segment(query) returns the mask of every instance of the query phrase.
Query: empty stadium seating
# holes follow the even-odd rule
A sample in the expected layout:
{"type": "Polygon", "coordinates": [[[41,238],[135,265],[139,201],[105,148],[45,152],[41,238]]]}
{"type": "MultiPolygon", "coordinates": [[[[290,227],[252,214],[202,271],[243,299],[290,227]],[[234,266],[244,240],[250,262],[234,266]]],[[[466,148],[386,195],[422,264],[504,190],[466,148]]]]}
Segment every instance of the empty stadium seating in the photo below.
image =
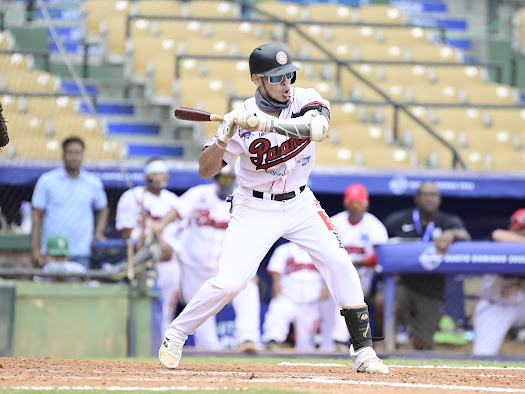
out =
{"type": "MultiPolygon", "coordinates": [[[[496,110],[477,106],[497,104],[515,105],[520,97],[510,86],[489,82],[486,70],[478,66],[464,64],[462,52],[448,45],[432,42],[432,32],[426,28],[405,25],[408,19],[398,7],[374,4],[358,7],[349,7],[343,4],[330,3],[260,2],[241,19],[239,3],[198,0],[187,2],[160,0],[84,0],[87,31],[92,35],[106,37],[108,54],[120,56],[126,52],[131,81],[145,83],[147,97],[162,97],[166,103],[176,97],[176,102],[220,112],[228,110],[228,94],[244,96],[253,94],[254,86],[249,82],[246,62],[196,58],[203,55],[246,56],[258,45],[274,39],[285,40],[301,70],[298,75],[298,86],[316,88],[326,99],[383,102],[393,101],[410,105],[410,110],[446,140],[473,158],[476,152],[496,145],[500,149],[520,149],[524,121],[519,109],[496,110]],[[383,94],[340,66],[329,55],[348,63],[359,75],[375,85],[383,94]],[[200,79],[210,85],[221,85],[220,89],[191,89],[186,85],[200,86],[200,79]],[[128,16],[140,15],[140,19],[131,19],[130,34],[126,38],[126,21],[128,16]],[[279,21],[294,22],[303,34],[279,21]],[[185,17],[181,19],[166,20],[165,16],[185,17]],[[206,95],[195,95],[197,90],[206,91],[206,95]],[[227,18],[222,21],[208,18],[227,18]]],[[[321,150],[348,149],[340,157],[353,157],[352,166],[374,162],[370,155],[347,147],[352,142],[367,145],[366,130],[380,130],[383,141],[379,145],[389,147],[388,137],[392,130],[398,130],[399,143],[404,132],[410,134],[420,165],[427,163],[430,156],[435,158],[434,162],[444,163],[447,155],[435,142],[427,144],[421,126],[400,112],[397,128],[393,123],[393,106],[369,104],[336,105],[332,109],[331,124],[341,146],[321,150]],[[352,124],[355,131],[353,138],[347,131],[352,124]]],[[[57,81],[50,76],[31,69],[32,60],[28,55],[0,55],[0,64],[10,64],[10,69],[21,67],[23,72],[0,77],[5,89],[20,92],[28,88],[27,81],[40,92],[57,92],[57,81]]],[[[490,159],[481,151],[482,160],[469,160],[475,168],[490,167],[490,159]]],[[[0,34],[0,48],[8,48],[9,34],[0,34]]],[[[395,165],[412,165],[412,151],[406,157],[395,165]]],[[[49,111],[76,111],[70,102],[67,108],[50,108],[49,111]]],[[[43,109],[33,117],[40,118],[45,113],[43,109]]],[[[317,162],[322,162],[325,155],[320,154],[317,162]]]]}

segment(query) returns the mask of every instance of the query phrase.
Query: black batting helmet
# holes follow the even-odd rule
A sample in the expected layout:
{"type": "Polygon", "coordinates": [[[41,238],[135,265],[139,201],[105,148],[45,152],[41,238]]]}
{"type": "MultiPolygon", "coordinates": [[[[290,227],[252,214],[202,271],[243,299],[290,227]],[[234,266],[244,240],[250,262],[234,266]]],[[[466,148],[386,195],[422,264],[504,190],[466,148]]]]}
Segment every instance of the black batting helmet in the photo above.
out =
{"type": "MultiPolygon", "coordinates": [[[[281,45],[272,43],[262,45],[253,50],[249,58],[250,75],[254,74],[258,74],[266,76],[278,76],[290,72],[295,72],[301,69],[293,65],[289,51],[281,45]]],[[[295,74],[290,83],[294,83],[296,78],[295,74]]]]}

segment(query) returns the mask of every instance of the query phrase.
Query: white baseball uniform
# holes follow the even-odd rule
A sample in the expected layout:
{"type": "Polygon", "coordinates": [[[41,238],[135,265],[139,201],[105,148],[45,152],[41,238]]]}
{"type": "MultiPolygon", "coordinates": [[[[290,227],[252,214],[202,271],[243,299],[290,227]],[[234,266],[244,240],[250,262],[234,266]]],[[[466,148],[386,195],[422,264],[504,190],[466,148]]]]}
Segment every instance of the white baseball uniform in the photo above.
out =
{"type": "Polygon", "coordinates": [[[269,274],[280,274],[281,292],[271,300],[265,318],[263,328],[263,342],[268,343],[271,339],[281,343],[286,340],[289,330],[290,323],[294,322],[295,337],[295,348],[309,350],[315,348],[314,337],[317,333],[319,318],[319,304],[320,296],[324,283],[322,277],[316,268],[308,254],[294,243],[290,242],[276,248],[270,259],[267,269],[269,274]]]}
{"type": "MultiPolygon", "coordinates": [[[[346,308],[364,305],[364,299],[357,272],[352,264],[329,217],[306,185],[315,160],[315,143],[308,139],[289,138],[273,132],[247,132],[239,128],[226,147],[223,157],[225,163],[232,163],[237,155],[236,172],[239,186],[234,193],[231,218],[227,231],[218,275],[206,282],[192,299],[185,309],[170,325],[165,333],[167,337],[182,343],[209,317],[215,314],[248,284],[255,275],[260,263],[275,242],[281,237],[296,243],[308,252],[317,268],[322,275],[339,307],[346,308]],[[274,197],[279,194],[294,192],[285,196],[274,197]]],[[[288,119],[308,106],[319,104],[329,108],[329,102],[321,97],[316,90],[290,87],[289,105],[280,112],[280,119],[288,119]]],[[[269,115],[260,110],[253,96],[235,109],[240,112],[256,113],[259,118],[271,119],[269,115]]],[[[364,360],[376,354],[372,347],[363,347],[360,351],[351,353],[356,369],[364,360]]],[[[217,136],[207,144],[215,144],[217,136]]],[[[219,131],[224,126],[220,122],[219,131]]]]}
{"type": "Polygon", "coordinates": [[[510,328],[525,326],[525,315],[523,312],[525,305],[525,289],[516,284],[514,279],[510,278],[505,278],[499,275],[492,274],[484,276],[480,293],[480,300],[475,309],[473,316],[473,322],[475,338],[473,348],[473,354],[480,356],[496,356],[510,328]]]}
{"type": "MultiPolygon", "coordinates": [[[[344,211],[338,213],[331,218],[333,223],[340,235],[343,245],[352,261],[364,261],[375,253],[373,246],[388,242],[388,233],[384,225],[379,219],[369,212],[365,212],[362,219],[357,223],[353,224],[349,221],[348,212],[344,211]]],[[[348,342],[350,338],[345,322],[339,318],[339,309],[332,298],[322,301],[322,309],[321,325],[322,341],[321,348],[327,350],[332,349],[334,345],[333,340],[341,342],[348,342]]],[[[361,266],[357,268],[365,298],[370,295],[372,288],[372,283],[375,270],[374,266],[361,266]]]]}
{"type": "MultiPolygon", "coordinates": [[[[136,242],[140,236],[152,237],[148,222],[159,220],[174,208],[183,217],[185,210],[178,196],[169,190],[163,189],[159,195],[152,194],[140,185],[124,192],[118,201],[116,215],[116,231],[131,229],[131,238],[136,242]],[[146,222],[143,230],[139,224],[144,209],[146,222]]],[[[174,252],[171,260],[159,263],[157,268],[158,272],[157,283],[161,293],[162,313],[162,318],[160,326],[162,335],[171,321],[172,321],[177,304],[180,287],[180,272],[179,263],[174,252]]],[[[174,222],[167,225],[163,232],[162,237],[175,251],[180,248],[176,236],[179,224],[174,222]]]]}
{"type": "MultiPolygon", "coordinates": [[[[217,196],[217,184],[206,184],[196,186],[186,191],[181,197],[188,211],[187,225],[182,234],[181,241],[184,246],[180,252],[180,256],[182,276],[182,294],[186,303],[190,300],[207,280],[216,276],[219,270],[219,261],[226,232],[230,218],[230,204],[217,196]]],[[[235,312],[235,337],[238,344],[249,340],[257,345],[260,341],[260,297],[259,290],[256,280],[252,280],[242,292],[231,301],[235,312]]],[[[222,347],[219,341],[215,316],[210,316],[194,333],[195,346],[210,349],[218,349],[222,347]]]]}

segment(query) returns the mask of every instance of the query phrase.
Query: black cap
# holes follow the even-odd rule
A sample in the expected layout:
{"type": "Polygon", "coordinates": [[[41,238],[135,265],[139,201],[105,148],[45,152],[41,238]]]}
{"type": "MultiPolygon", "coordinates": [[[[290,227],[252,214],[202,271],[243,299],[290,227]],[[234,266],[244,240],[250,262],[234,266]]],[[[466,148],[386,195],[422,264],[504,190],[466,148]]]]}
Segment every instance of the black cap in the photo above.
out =
{"type": "Polygon", "coordinates": [[[258,47],[252,52],[249,58],[250,75],[254,74],[258,74],[266,76],[278,76],[290,72],[294,72],[300,70],[299,68],[293,65],[289,51],[281,45],[271,43],[273,44],[265,44],[258,47]]]}

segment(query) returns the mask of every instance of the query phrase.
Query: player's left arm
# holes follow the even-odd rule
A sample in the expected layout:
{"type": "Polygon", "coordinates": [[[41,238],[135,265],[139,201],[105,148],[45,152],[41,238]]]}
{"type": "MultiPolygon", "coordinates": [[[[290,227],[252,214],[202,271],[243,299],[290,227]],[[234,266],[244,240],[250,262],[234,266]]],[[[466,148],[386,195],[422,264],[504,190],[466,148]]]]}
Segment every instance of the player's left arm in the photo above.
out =
{"type": "Polygon", "coordinates": [[[249,132],[257,131],[270,132],[274,132],[285,136],[289,138],[308,139],[318,142],[325,140],[329,135],[329,126],[330,112],[329,108],[320,102],[313,102],[303,107],[299,113],[293,114],[292,118],[288,119],[266,118],[268,119],[258,118],[257,125],[250,127],[247,122],[254,117],[252,113],[240,113],[235,116],[235,123],[241,128],[249,132]]]}

